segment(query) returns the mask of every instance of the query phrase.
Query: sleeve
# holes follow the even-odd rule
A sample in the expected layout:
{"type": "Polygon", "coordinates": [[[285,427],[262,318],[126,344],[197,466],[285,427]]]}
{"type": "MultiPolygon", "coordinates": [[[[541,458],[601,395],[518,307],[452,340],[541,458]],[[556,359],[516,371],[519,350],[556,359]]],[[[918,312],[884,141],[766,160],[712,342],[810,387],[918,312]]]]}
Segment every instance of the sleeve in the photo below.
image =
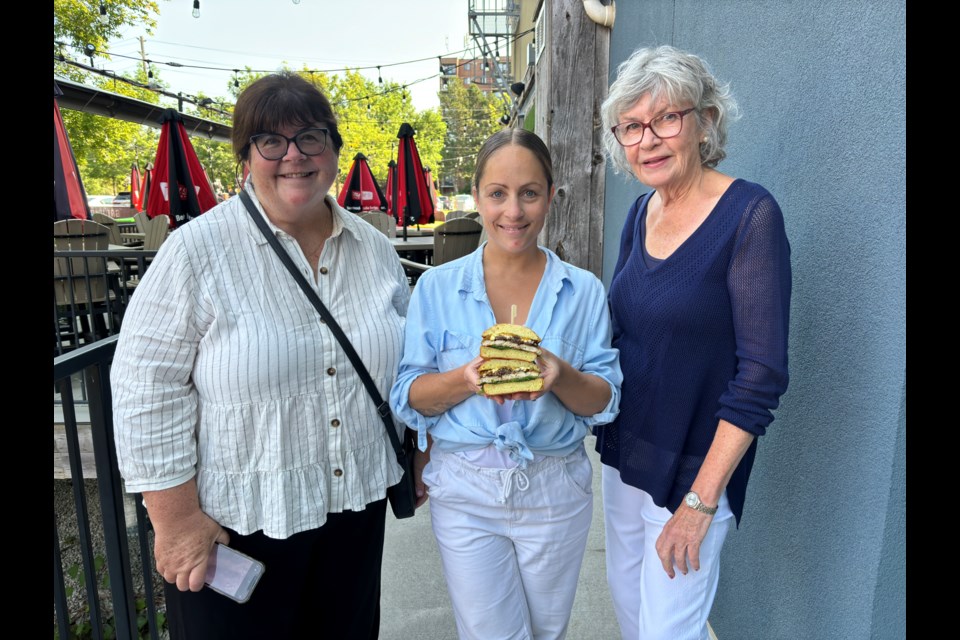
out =
{"type": "Polygon", "coordinates": [[[786,390],[788,383],[787,355],[791,290],[790,247],[786,236],[782,212],[773,197],[767,193],[758,198],[752,210],[746,215],[735,245],[727,277],[727,284],[730,295],[736,344],[737,372],[721,399],[717,418],[725,420],[757,436],[763,435],[773,419],[772,411],[778,406],[780,397],[786,390]]]}
{"type": "Polygon", "coordinates": [[[438,422],[440,416],[425,416],[409,406],[409,391],[414,381],[422,375],[439,372],[437,334],[430,328],[434,324],[426,321],[430,316],[428,311],[433,305],[430,283],[432,279],[429,272],[421,276],[409,301],[404,332],[403,351],[396,382],[391,389],[390,396],[391,409],[400,420],[418,431],[418,446],[423,452],[427,448],[427,430],[438,422]]]}
{"type": "Polygon", "coordinates": [[[198,423],[198,395],[191,379],[201,334],[198,320],[197,287],[181,240],[175,233],[162,247],[134,294],[124,318],[111,372],[116,447],[119,467],[129,492],[161,490],[182,484],[195,475],[197,459],[195,431],[198,423]]]}
{"type": "Polygon", "coordinates": [[[611,396],[608,403],[601,412],[583,419],[586,426],[591,428],[612,422],[618,414],[622,382],[623,378],[619,363],[619,351],[611,346],[612,338],[612,323],[605,291],[601,282],[595,277],[591,295],[584,308],[593,310],[593,316],[588,325],[591,329],[585,339],[584,361],[581,371],[601,378],[610,386],[611,396]]]}

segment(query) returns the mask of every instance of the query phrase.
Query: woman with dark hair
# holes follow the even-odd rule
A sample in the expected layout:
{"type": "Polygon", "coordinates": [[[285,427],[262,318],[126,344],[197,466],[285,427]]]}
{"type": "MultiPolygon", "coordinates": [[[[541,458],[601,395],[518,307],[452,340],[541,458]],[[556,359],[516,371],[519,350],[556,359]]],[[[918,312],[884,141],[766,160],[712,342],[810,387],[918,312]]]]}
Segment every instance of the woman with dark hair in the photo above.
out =
{"type": "Polygon", "coordinates": [[[637,198],[627,215],[609,295],[614,329],[613,345],[619,349],[626,389],[618,418],[598,433],[597,449],[601,455],[607,550],[607,574],[623,639],[708,640],[707,620],[718,584],[720,551],[729,528],[742,516],[747,482],[754,458],[757,437],[764,434],[788,382],[787,345],[791,285],[790,252],[781,211],[774,197],[760,185],[720,173],[715,167],[724,157],[728,123],[737,113],[728,87],[717,81],[701,58],[668,46],[639,50],[623,63],[602,107],[605,147],[617,170],[627,171],[653,190],[637,198]]]}
{"type": "Polygon", "coordinates": [[[621,378],[615,350],[610,347],[610,324],[603,285],[593,274],[561,261],[554,253],[537,244],[554,192],[550,152],[534,133],[507,128],[489,138],[478,153],[473,194],[489,239],[472,254],[430,270],[420,278],[412,296],[398,380],[391,393],[391,405],[397,415],[419,433],[420,454],[416,462],[422,467],[421,499],[430,498],[431,516],[460,638],[483,640],[494,638],[563,638],[566,632],[592,515],[592,470],[582,442],[590,427],[608,422],[616,415],[621,378]],[[498,322],[524,325],[541,338],[539,363],[543,390],[485,397],[479,378],[481,333],[498,322]]]}
{"type": "Polygon", "coordinates": [[[297,75],[282,73],[259,78],[240,94],[234,113],[233,149],[250,172],[242,191],[252,200],[249,212],[241,198],[231,198],[175,231],[162,247],[131,300],[120,336],[112,372],[118,460],[129,491],[142,493],[155,533],[155,563],[164,580],[171,638],[377,638],[379,629],[380,577],[387,487],[399,481],[402,473],[377,410],[343,350],[251,217],[260,216],[347,334],[382,394],[388,394],[399,363],[409,287],[393,247],[375,228],[340,208],[328,193],[337,173],[337,158],[342,142],[329,101],[316,87],[297,75]],[[263,562],[267,570],[249,601],[241,605],[204,587],[209,555],[219,541],[263,562]]]}

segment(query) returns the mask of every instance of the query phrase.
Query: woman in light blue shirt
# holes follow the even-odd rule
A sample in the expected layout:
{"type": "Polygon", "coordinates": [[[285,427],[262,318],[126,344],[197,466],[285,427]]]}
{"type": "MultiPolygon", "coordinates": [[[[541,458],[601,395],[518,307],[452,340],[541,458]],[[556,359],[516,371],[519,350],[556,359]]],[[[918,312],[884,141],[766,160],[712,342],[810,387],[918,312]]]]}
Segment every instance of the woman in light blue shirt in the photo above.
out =
{"type": "Polygon", "coordinates": [[[535,133],[509,128],[490,137],[479,150],[473,193],[489,239],[472,254],[429,271],[420,278],[410,301],[399,377],[391,392],[391,408],[418,433],[422,479],[417,495],[430,498],[431,517],[461,638],[561,638],[565,635],[592,515],[592,470],[582,442],[590,428],[610,422],[618,412],[621,378],[617,351],[611,347],[611,328],[604,287],[593,274],[561,261],[554,253],[537,244],[554,192],[550,153],[535,133]],[[494,324],[512,321],[511,306],[516,306],[516,323],[526,325],[542,338],[539,363],[544,383],[542,391],[491,397],[482,396],[478,373],[481,333],[494,324]]]}

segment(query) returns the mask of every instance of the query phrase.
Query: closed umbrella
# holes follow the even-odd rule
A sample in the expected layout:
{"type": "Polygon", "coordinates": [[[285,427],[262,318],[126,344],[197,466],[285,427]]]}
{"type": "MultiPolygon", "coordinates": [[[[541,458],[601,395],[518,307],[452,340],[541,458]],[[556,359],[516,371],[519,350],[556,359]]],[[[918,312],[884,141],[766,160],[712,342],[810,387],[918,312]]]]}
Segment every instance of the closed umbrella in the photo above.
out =
{"type": "Polygon", "coordinates": [[[141,177],[138,165],[134,163],[131,168],[130,190],[131,196],[131,206],[139,210],[141,203],[141,177]]]}
{"type": "Polygon", "coordinates": [[[64,95],[55,81],[53,102],[54,118],[54,173],[53,177],[54,191],[54,201],[53,222],[74,218],[81,219],[92,219],[82,181],[77,168],[76,161],[63,122],[58,103],[56,97],[64,95]]]}
{"type": "Polygon", "coordinates": [[[356,213],[372,211],[387,211],[387,205],[386,198],[371,172],[366,156],[361,153],[357,153],[351,166],[346,179],[337,199],[338,204],[348,210],[356,213]]]}
{"type": "Polygon", "coordinates": [[[141,196],[140,201],[136,206],[137,211],[140,212],[147,210],[148,197],[150,189],[152,185],[153,163],[146,163],[139,190],[140,196],[141,196]]]}
{"type": "Polygon", "coordinates": [[[386,188],[386,199],[388,206],[388,214],[394,217],[397,224],[401,224],[400,216],[396,208],[397,196],[396,171],[397,164],[394,160],[390,160],[388,164],[388,170],[386,188]]]}
{"type": "Polygon", "coordinates": [[[399,144],[397,167],[397,211],[401,213],[405,238],[407,224],[426,224],[434,221],[434,204],[431,199],[424,176],[423,168],[416,145],[412,126],[407,123],[402,123],[398,134],[399,144]]]}
{"type": "Polygon", "coordinates": [[[154,168],[153,182],[148,197],[147,213],[151,218],[160,215],[170,215],[171,227],[177,227],[200,215],[216,205],[216,199],[188,137],[180,115],[175,109],[166,109],[161,116],[161,133],[154,168]]]}

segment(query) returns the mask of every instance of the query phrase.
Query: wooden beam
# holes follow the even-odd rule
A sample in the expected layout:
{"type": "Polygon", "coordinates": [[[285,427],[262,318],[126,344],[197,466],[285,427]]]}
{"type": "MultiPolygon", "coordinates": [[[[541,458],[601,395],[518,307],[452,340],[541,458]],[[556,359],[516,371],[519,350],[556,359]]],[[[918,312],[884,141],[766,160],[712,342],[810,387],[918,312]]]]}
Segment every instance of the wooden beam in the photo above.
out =
{"type": "Polygon", "coordinates": [[[544,0],[543,8],[547,38],[544,50],[537,64],[536,93],[536,131],[544,140],[551,151],[554,167],[556,193],[551,212],[541,236],[541,242],[569,262],[601,276],[603,259],[604,164],[600,128],[600,105],[606,96],[609,64],[609,29],[595,24],[586,16],[581,0],[544,0]]]}

